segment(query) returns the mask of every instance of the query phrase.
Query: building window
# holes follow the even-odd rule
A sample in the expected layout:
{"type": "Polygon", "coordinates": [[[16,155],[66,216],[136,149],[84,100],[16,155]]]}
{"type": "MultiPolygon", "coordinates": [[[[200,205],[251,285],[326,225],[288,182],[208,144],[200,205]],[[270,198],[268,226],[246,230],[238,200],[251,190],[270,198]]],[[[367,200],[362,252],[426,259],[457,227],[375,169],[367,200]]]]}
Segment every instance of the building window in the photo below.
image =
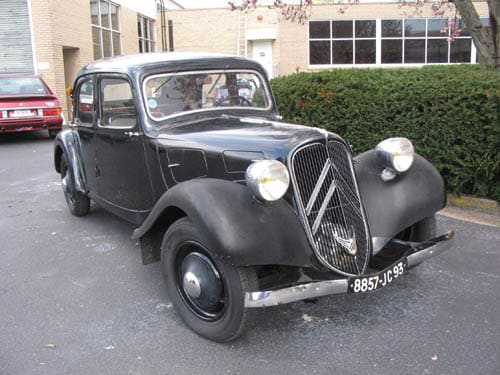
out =
{"type": "Polygon", "coordinates": [[[350,20],[348,21],[313,21],[309,23],[310,39],[310,64],[314,65],[318,64],[322,65],[351,64],[376,64],[376,20],[350,20]]]}
{"type": "Polygon", "coordinates": [[[108,0],[90,0],[91,12],[91,18],[93,38],[94,59],[120,55],[121,53],[119,6],[108,0]]]}
{"type": "Polygon", "coordinates": [[[390,64],[469,63],[475,59],[475,53],[470,35],[463,33],[451,44],[448,39],[449,32],[442,32],[446,25],[448,19],[423,19],[365,20],[323,21],[309,21],[309,65],[340,65],[375,64],[379,65],[390,64]]]}
{"type": "Polygon", "coordinates": [[[443,32],[448,19],[420,19],[386,20],[381,20],[381,63],[411,64],[415,63],[420,64],[445,63],[471,63],[471,58],[472,43],[470,35],[463,32],[452,44],[448,40],[449,32],[443,32]]]}
{"type": "Polygon", "coordinates": [[[155,33],[156,35],[155,29],[154,20],[138,14],[138,27],[139,49],[139,53],[150,52],[156,52],[155,33]]]}

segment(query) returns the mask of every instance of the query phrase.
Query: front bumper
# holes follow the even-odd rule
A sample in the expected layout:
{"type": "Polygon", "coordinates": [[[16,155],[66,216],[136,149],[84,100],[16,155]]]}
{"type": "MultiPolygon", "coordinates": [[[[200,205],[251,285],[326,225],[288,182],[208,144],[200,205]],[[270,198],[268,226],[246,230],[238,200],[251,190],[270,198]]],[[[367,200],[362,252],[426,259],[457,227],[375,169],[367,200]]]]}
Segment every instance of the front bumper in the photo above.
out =
{"type": "MultiPolygon", "coordinates": [[[[301,300],[319,297],[328,295],[348,293],[349,289],[349,277],[344,279],[330,280],[307,283],[276,290],[247,292],[245,295],[245,307],[250,308],[274,306],[293,302],[301,300]]],[[[454,234],[453,230],[427,241],[417,244],[410,248],[401,259],[394,263],[395,264],[405,259],[409,268],[413,267],[424,261],[445,251],[451,247],[454,234]]],[[[368,277],[371,275],[363,275],[362,276],[368,277]]]]}

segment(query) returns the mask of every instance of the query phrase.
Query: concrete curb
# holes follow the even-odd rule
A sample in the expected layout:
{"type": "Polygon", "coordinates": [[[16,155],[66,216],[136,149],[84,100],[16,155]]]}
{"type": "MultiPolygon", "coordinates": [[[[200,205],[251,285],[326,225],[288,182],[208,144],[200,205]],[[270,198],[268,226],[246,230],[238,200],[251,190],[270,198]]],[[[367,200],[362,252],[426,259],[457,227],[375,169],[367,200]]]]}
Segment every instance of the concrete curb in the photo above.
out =
{"type": "Polygon", "coordinates": [[[448,203],[445,208],[438,212],[438,214],[465,221],[471,222],[482,225],[486,225],[500,228],[500,207],[499,203],[493,200],[468,196],[458,196],[450,194],[448,196],[448,203]]]}
{"type": "Polygon", "coordinates": [[[465,195],[459,196],[452,194],[448,194],[448,206],[456,207],[461,208],[476,209],[490,213],[496,213],[499,211],[500,207],[499,203],[496,201],[484,198],[479,198],[465,195]]]}

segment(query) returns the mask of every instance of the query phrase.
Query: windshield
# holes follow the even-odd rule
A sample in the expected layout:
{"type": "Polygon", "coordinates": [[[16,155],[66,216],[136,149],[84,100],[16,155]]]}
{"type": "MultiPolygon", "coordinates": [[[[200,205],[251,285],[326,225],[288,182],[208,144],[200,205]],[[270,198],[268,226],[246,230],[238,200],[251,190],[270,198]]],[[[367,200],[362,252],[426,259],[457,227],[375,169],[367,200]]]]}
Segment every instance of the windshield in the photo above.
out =
{"type": "Polygon", "coordinates": [[[144,94],[149,115],[156,120],[161,120],[168,117],[191,111],[214,110],[227,108],[258,109],[268,109],[271,103],[262,78],[256,72],[228,71],[219,72],[195,72],[180,74],[164,74],[148,77],[144,84],[144,94]]]}
{"type": "Polygon", "coordinates": [[[0,77],[0,95],[46,95],[47,91],[45,87],[39,78],[33,77],[0,77]]]}

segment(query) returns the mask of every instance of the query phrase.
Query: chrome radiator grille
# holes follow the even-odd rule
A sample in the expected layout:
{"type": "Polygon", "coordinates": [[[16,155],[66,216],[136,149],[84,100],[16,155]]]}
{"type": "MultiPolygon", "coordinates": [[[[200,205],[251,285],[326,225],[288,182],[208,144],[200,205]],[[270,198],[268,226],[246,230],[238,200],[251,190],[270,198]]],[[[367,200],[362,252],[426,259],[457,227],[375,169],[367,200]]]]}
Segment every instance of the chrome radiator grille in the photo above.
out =
{"type": "Polygon", "coordinates": [[[328,268],[344,274],[358,275],[363,273],[367,265],[370,250],[369,243],[369,236],[359,195],[355,181],[349,152],[343,143],[336,141],[331,141],[326,145],[322,143],[314,143],[301,147],[291,157],[291,175],[298,207],[306,227],[306,231],[314,251],[319,260],[328,268]]]}

